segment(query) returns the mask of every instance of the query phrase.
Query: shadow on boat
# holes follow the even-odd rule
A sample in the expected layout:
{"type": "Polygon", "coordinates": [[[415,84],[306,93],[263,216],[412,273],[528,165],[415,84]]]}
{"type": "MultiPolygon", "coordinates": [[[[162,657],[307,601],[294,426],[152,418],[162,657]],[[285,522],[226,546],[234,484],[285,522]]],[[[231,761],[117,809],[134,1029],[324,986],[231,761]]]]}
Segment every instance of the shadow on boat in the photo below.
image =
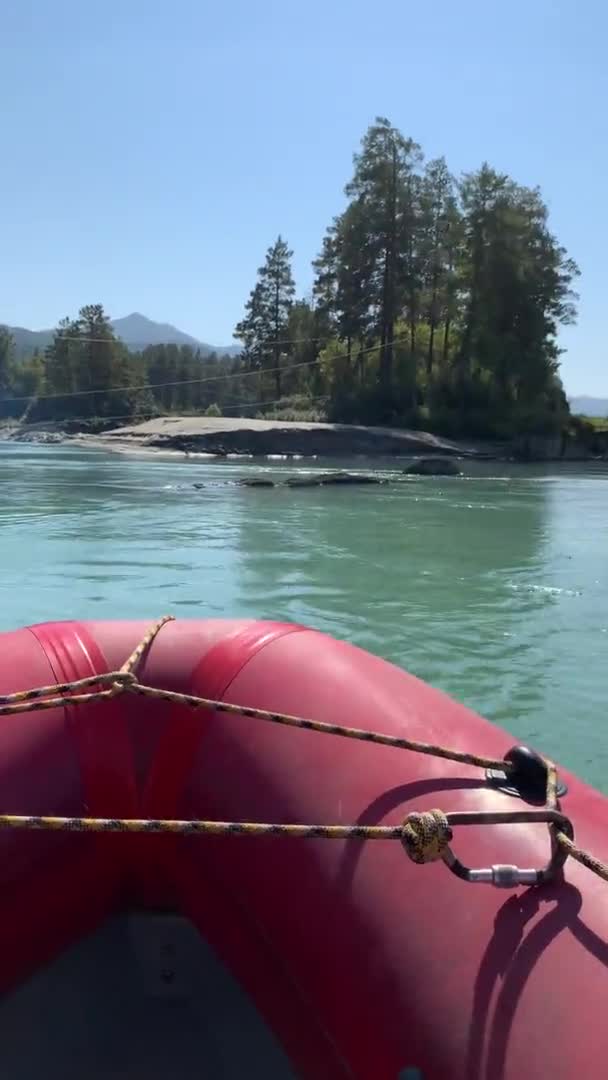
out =
{"type": "MultiPolygon", "coordinates": [[[[403,784],[385,791],[366,807],[362,814],[357,818],[356,825],[375,825],[383,823],[386,815],[412,800],[440,791],[487,788],[485,781],[481,775],[479,778],[464,778],[435,777],[403,784]]],[[[340,890],[350,888],[353,882],[358,863],[363,853],[364,845],[348,843],[345,847],[345,854],[340,869],[338,880],[340,890]]]]}
{"type": "MultiPolygon", "coordinates": [[[[494,931],[482,956],[475,982],[464,1073],[468,1080],[503,1080],[510,1032],[516,1011],[521,1003],[526,984],[535,966],[552,942],[564,931],[570,932],[580,945],[602,965],[608,968],[608,943],[580,919],[583,897],[579,890],[561,877],[553,885],[531,888],[523,893],[510,896],[497,912],[494,923],[494,931]],[[540,914],[539,918],[526,935],[526,926],[540,914]]],[[[399,785],[384,792],[368,805],[357,820],[357,824],[373,825],[382,823],[390,813],[426,795],[454,790],[487,788],[482,776],[476,778],[436,777],[399,785]]],[[[338,881],[340,892],[352,886],[364,845],[347,843],[338,881]]]]}
{"type": "Polygon", "coordinates": [[[541,889],[531,888],[521,895],[511,896],[498,911],[493,935],[487,946],[481,961],[474,989],[473,1007],[467,1054],[466,1076],[471,1080],[484,1076],[489,1080],[501,1080],[504,1073],[510,1029],[526,983],[535,965],[549,945],[566,929],[604,966],[608,966],[608,944],[588,927],[579,917],[583,897],[577,888],[562,880],[541,889]],[[550,907],[524,938],[525,926],[548,905],[555,905],[550,907]],[[492,1021],[488,1021],[492,999],[499,980],[501,985],[494,1007],[492,1021]]]}

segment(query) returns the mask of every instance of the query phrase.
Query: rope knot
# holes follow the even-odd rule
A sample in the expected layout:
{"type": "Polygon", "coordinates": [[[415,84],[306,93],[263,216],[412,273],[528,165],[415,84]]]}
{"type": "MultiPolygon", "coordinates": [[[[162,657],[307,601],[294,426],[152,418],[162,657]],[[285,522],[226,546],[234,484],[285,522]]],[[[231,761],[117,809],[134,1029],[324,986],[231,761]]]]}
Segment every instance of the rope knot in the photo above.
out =
{"type": "Polygon", "coordinates": [[[421,864],[441,859],[452,838],[452,832],[447,818],[443,811],[436,809],[424,812],[412,812],[405,818],[402,828],[402,843],[409,857],[416,863],[421,864]]]}
{"type": "Polygon", "coordinates": [[[133,671],[120,670],[103,675],[103,681],[111,683],[113,685],[118,685],[127,687],[137,681],[137,676],[133,671]]]}

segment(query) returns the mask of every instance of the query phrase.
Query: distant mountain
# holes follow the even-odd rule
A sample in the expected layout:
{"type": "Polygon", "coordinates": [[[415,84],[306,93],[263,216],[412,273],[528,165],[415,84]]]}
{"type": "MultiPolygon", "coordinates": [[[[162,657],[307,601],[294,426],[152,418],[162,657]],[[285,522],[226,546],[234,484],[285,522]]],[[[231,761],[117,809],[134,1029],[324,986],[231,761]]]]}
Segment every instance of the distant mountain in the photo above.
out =
{"type": "MultiPolygon", "coordinates": [[[[239,346],[215,346],[202,342],[171,325],[154,321],[139,313],[133,313],[125,317],[112,320],[112,326],[117,336],[132,350],[139,350],[151,345],[165,344],[188,345],[205,353],[215,352],[219,355],[234,356],[241,351],[239,346]]],[[[36,348],[42,351],[53,339],[53,330],[34,331],[20,327],[8,327],[14,339],[17,356],[22,358],[32,354],[36,348]]]]}
{"type": "Polygon", "coordinates": [[[117,336],[132,349],[140,349],[150,345],[168,344],[187,345],[205,352],[215,352],[221,355],[237,355],[240,351],[240,346],[214,346],[199,340],[168,323],[162,323],[154,321],[139,313],[133,313],[125,317],[112,320],[112,326],[117,336]]]}
{"type": "Polygon", "coordinates": [[[584,396],[569,397],[570,410],[574,414],[580,414],[593,417],[608,417],[608,399],[597,398],[584,396]]]}
{"type": "Polygon", "coordinates": [[[194,346],[211,350],[211,346],[203,345],[191,336],[181,331],[170,324],[156,322],[138,313],[133,313],[122,318],[112,320],[112,326],[117,336],[131,348],[142,348],[149,345],[170,344],[194,346]]]}
{"type": "Polygon", "coordinates": [[[18,359],[24,358],[30,355],[38,348],[41,352],[52,340],[53,332],[49,330],[33,331],[20,327],[9,327],[7,328],[13,337],[15,345],[15,352],[18,359]]]}

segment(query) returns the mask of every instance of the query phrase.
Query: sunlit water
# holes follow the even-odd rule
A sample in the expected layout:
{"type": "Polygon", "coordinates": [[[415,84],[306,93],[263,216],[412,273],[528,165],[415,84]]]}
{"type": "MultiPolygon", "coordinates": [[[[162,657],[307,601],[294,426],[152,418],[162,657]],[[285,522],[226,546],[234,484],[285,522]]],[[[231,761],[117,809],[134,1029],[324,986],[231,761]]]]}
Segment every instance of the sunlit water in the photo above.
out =
{"type": "Polygon", "coordinates": [[[394,461],[338,463],[360,469],[372,467],[401,482],[377,489],[249,489],[233,483],[244,475],[282,476],[329,467],[329,462],[190,461],[129,458],[71,448],[0,444],[0,629],[56,618],[152,618],[167,611],[183,617],[249,616],[300,621],[348,639],[399,664],[471,706],[608,790],[608,466],[467,466],[467,479],[403,479],[394,461]]]}

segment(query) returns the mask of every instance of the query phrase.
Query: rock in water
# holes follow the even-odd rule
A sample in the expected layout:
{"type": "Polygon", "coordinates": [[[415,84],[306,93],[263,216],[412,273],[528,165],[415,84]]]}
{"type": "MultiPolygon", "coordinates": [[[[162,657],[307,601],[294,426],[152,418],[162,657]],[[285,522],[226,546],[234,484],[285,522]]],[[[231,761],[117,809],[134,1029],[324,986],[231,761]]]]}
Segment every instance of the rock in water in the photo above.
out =
{"type": "Polygon", "coordinates": [[[265,478],[255,477],[253,478],[244,478],[239,480],[239,483],[244,486],[253,487],[265,487],[263,488],[275,487],[273,480],[265,478]]]}
{"type": "Polygon", "coordinates": [[[403,471],[408,475],[431,476],[461,476],[462,473],[458,466],[457,462],[450,458],[433,457],[417,459],[411,465],[403,471]]]}
{"type": "Polygon", "coordinates": [[[65,440],[65,435],[61,432],[57,432],[41,430],[26,431],[13,435],[13,441],[40,444],[62,444],[65,440]]]}
{"type": "Polygon", "coordinates": [[[285,482],[287,486],[294,488],[313,487],[317,487],[321,486],[321,480],[317,477],[299,477],[289,477],[285,482]]]}
{"type": "Polygon", "coordinates": [[[352,474],[344,472],[339,472],[321,478],[322,485],[332,484],[361,485],[379,484],[382,482],[380,478],[374,475],[366,474],[367,475],[352,474]]]}
{"type": "Polygon", "coordinates": [[[379,484],[383,482],[379,477],[372,475],[364,475],[352,474],[344,472],[337,473],[304,477],[291,477],[287,479],[286,484],[291,487],[314,487],[336,485],[362,485],[379,484]]]}

